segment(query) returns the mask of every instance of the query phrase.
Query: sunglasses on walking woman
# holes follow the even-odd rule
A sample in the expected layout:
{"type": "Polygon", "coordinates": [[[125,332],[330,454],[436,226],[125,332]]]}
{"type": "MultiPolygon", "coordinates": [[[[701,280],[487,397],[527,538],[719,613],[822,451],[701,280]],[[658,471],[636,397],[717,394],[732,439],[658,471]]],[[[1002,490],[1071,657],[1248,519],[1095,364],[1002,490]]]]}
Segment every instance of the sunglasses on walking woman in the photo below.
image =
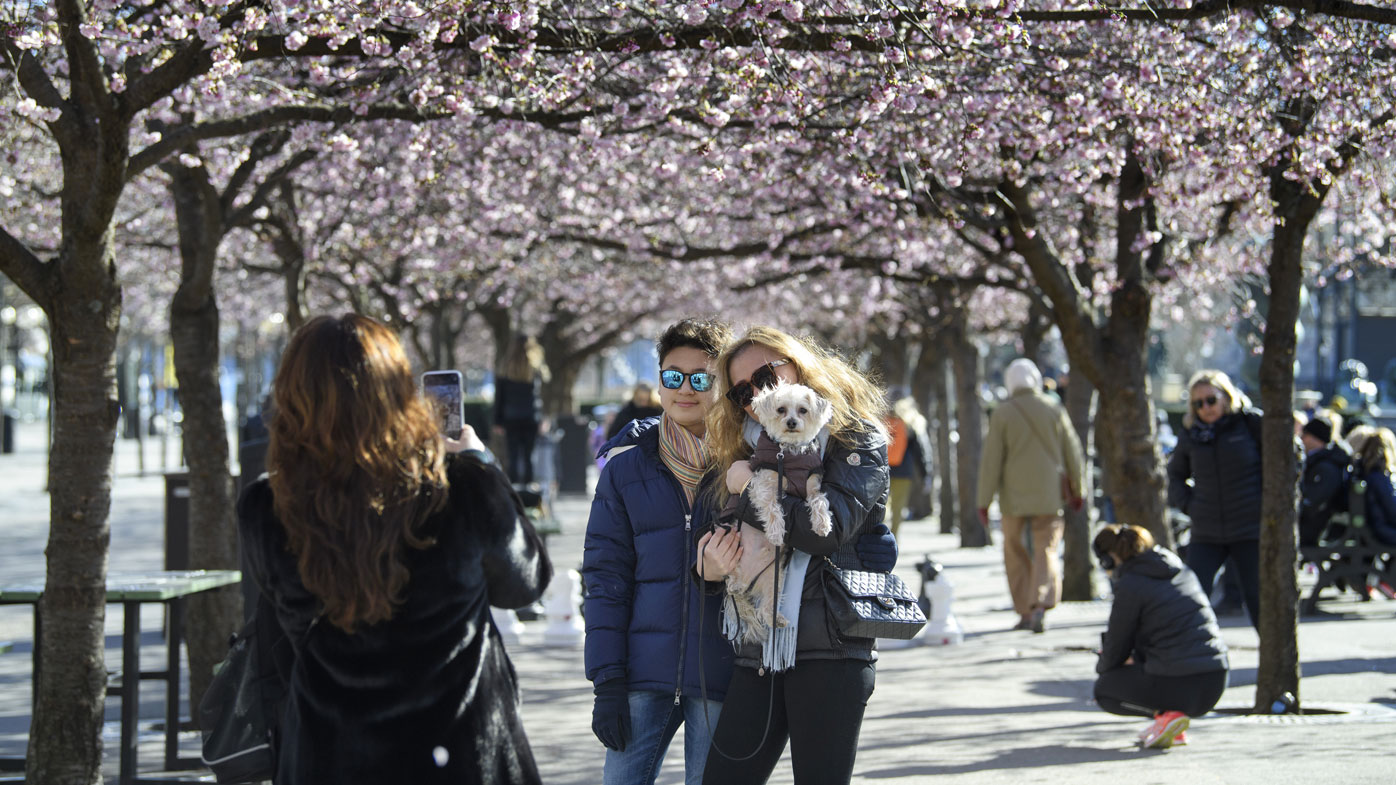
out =
{"type": "Polygon", "coordinates": [[[1207,396],[1191,400],[1192,405],[1195,410],[1200,410],[1205,407],[1215,405],[1218,401],[1217,395],[1209,395],[1207,396]]]}
{"type": "Polygon", "coordinates": [[[686,377],[689,381],[692,388],[695,392],[705,392],[712,388],[715,378],[710,372],[700,371],[685,374],[679,370],[661,370],[660,379],[663,388],[675,390],[680,389],[686,377]]]}
{"type": "Polygon", "coordinates": [[[749,381],[744,381],[734,386],[727,391],[726,395],[729,400],[741,409],[749,405],[755,396],[755,391],[768,389],[776,385],[778,378],[774,372],[775,368],[786,365],[792,362],[787,358],[782,358],[762,366],[752,373],[749,381]]]}

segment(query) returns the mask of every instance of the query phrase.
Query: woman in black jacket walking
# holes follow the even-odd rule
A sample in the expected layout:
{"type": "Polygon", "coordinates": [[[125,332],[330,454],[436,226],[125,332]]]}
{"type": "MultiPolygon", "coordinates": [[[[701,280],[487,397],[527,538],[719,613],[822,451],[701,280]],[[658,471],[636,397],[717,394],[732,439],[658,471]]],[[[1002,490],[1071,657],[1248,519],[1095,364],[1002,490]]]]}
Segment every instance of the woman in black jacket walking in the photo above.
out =
{"type": "Polygon", "coordinates": [[[444,443],[431,409],[419,395],[398,338],[377,321],[351,314],[310,320],[292,337],[277,373],[267,466],[269,473],[247,487],[239,502],[239,532],[249,568],[296,653],[280,723],[276,785],[434,783],[532,784],[541,781],[518,712],[516,675],[489,615],[489,606],[519,608],[539,598],[552,573],[540,540],[500,470],[481,461],[483,445],[467,425],[459,442],[444,443]]]}
{"type": "Polygon", "coordinates": [[[1096,669],[1099,674],[1094,695],[1101,708],[1113,714],[1155,718],[1140,736],[1143,746],[1161,748],[1179,743],[1191,717],[1205,714],[1215,706],[1227,686],[1229,663],[1215,616],[1194,574],[1170,551],[1156,546],[1150,532],[1138,526],[1110,525],[1097,534],[1092,545],[1101,566],[1111,572],[1114,598],[1096,669]]]}
{"type": "Polygon", "coordinates": [[[1189,408],[1183,419],[1185,429],[1168,461],[1169,503],[1191,517],[1191,537],[1185,561],[1200,582],[1204,596],[1210,597],[1215,577],[1228,558],[1237,571],[1243,598],[1253,626],[1259,623],[1259,545],[1262,472],[1260,434],[1261,415],[1223,372],[1207,369],[1194,374],[1189,384],[1189,408]]]}

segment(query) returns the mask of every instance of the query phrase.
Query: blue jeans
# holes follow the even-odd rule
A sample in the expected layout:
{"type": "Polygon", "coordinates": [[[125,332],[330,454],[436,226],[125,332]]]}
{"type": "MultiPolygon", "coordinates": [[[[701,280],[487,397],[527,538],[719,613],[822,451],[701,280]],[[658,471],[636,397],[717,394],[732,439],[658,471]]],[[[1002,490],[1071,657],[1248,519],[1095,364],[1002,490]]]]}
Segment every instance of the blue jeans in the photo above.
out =
{"type": "Polygon", "coordinates": [[[631,735],[624,751],[607,750],[603,774],[603,785],[653,785],[669,745],[680,724],[684,725],[685,785],[700,785],[710,745],[709,727],[716,728],[722,703],[690,696],[681,697],[678,706],[672,693],[648,691],[631,691],[628,696],[631,715],[631,735]]]}

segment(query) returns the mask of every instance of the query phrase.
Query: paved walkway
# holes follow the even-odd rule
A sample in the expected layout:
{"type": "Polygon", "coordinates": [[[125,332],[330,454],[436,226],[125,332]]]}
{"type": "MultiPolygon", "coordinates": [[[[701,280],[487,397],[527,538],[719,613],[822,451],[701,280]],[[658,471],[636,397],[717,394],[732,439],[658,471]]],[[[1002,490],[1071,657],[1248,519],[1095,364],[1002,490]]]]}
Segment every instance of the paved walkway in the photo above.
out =
{"type": "MultiPolygon", "coordinates": [[[[1108,614],[1108,601],[1068,604],[1048,615],[1049,630],[1041,635],[1008,630],[1016,619],[1010,608],[997,549],[959,549],[957,538],[936,533],[931,520],[904,524],[900,573],[914,588],[920,585],[913,565],[927,552],[943,564],[956,589],[954,612],[967,633],[963,645],[925,646],[881,652],[875,691],[863,727],[855,780],[990,784],[1031,782],[1241,784],[1392,783],[1391,750],[1396,744],[1396,602],[1328,600],[1299,626],[1305,707],[1344,713],[1297,717],[1249,717],[1219,712],[1193,721],[1189,746],[1166,751],[1139,751],[1132,742],[1143,721],[1106,715],[1090,703],[1095,647],[1108,614]]],[[[583,675],[581,649],[543,646],[544,621],[526,623],[522,641],[511,649],[523,690],[525,723],[547,784],[599,784],[604,750],[590,732],[591,690],[583,675]]],[[[0,455],[0,575],[7,579],[41,573],[48,512],[43,481],[42,431],[23,425],[18,455],[0,455]]],[[[163,482],[158,476],[137,478],[132,442],[119,444],[112,518],[112,569],[148,569],[161,559],[163,482]]],[[[0,654],[0,756],[21,754],[28,725],[30,618],[26,609],[0,608],[0,641],[15,641],[13,651],[0,654]]],[[[1222,619],[1234,670],[1221,709],[1245,709],[1252,703],[1258,654],[1256,633],[1237,616],[1222,619]]],[[[549,539],[557,569],[579,569],[589,498],[569,495],[555,505],[563,532],[549,539]]],[[[658,781],[682,783],[681,732],[658,781]]],[[[119,612],[107,620],[109,665],[119,661],[119,612]]],[[[157,685],[142,695],[141,716],[152,724],[160,715],[157,685]]],[[[109,772],[114,775],[115,715],[112,701],[107,714],[109,772]]],[[[154,763],[158,735],[147,727],[143,733],[143,761],[154,763]]],[[[792,783],[788,759],[777,767],[772,783],[792,783]]],[[[145,654],[154,662],[159,653],[153,633],[145,654]]],[[[186,734],[187,755],[197,751],[196,734],[186,734]]]]}

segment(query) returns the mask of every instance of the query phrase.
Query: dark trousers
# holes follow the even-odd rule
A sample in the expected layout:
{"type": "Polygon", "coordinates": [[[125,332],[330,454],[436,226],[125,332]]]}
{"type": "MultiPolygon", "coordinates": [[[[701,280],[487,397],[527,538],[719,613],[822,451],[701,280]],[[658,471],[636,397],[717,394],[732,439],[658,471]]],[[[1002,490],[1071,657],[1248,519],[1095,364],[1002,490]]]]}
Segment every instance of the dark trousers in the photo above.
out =
{"type": "Polygon", "coordinates": [[[874,689],[875,671],[873,663],[856,660],[805,660],[785,673],[760,676],[754,668],[735,668],[707,759],[703,783],[715,785],[761,784],[767,781],[789,741],[795,784],[801,785],[850,783],[865,706],[874,689]]]}
{"type": "Polygon", "coordinates": [[[512,483],[525,484],[533,482],[532,452],[538,435],[539,423],[532,421],[507,421],[504,423],[507,464],[507,474],[512,483]]]}
{"type": "Polygon", "coordinates": [[[1179,711],[1194,717],[1206,714],[1216,705],[1227,686],[1228,671],[1219,671],[1183,676],[1161,676],[1145,673],[1143,665],[1131,664],[1112,669],[1099,675],[1095,688],[1095,699],[1103,710],[1115,715],[1152,717],[1161,712],[1179,711]]]}
{"type": "Polygon", "coordinates": [[[1223,543],[1198,542],[1194,540],[1189,546],[1186,561],[1187,565],[1197,576],[1204,595],[1210,598],[1217,572],[1230,555],[1232,565],[1237,569],[1244,602],[1253,626],[1258,625],[1259,611],[1259,549],[1257,540],[1223,543]]]}

